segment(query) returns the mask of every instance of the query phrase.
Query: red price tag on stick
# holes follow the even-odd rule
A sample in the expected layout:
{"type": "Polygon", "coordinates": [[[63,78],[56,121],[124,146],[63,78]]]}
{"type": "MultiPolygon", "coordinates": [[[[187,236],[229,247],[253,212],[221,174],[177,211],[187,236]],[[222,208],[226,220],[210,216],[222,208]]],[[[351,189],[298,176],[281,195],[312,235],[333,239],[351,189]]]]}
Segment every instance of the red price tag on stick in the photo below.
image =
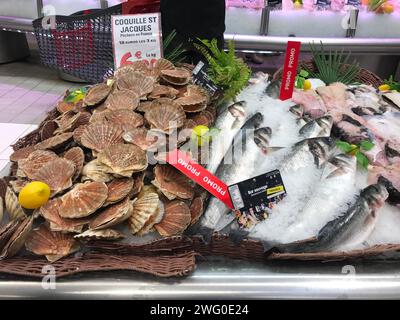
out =
{"type": "Polygon", "coordinates": [[[285,59],[284,67],[281,86],[280,91],[280,100],[286,100],[292,97],[297,70],[299,56],[301,44],[301,42],[295,41],[289,41],[287,44],[285,59]]]}
{"type": "Polygon", "coordinates": [[[179,150],[174,150],[167,154],[166,161],[208,191],[214,196],[224,203],[228,208],[233,209],[233,205],[229,195],[228,188],[226,184],[221,181],[200,165],[191,159],[188,155],[184,153],[179,150]]]}

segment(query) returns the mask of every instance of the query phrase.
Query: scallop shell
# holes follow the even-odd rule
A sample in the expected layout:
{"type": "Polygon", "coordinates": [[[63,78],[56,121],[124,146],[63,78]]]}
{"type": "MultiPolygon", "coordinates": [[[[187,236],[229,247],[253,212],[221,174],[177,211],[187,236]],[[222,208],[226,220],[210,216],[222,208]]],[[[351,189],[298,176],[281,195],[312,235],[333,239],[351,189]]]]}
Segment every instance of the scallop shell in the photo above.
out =
{"type": "Polygon", "coordinates": [[[6,192],[5,199],[5,204],[6,210],[9,216],[9,220],[13,220],[21,218],[26,216],[24,211],[20,204],[19,203],[18,198],[14,192],[12,191],[10,187],[8,187],[6,192]]]}
{"type": "Polygon", "coordinates": [[[196,197],[195,197],[190,205],[190,209],[191,219],[190,225],[192,225],[196,223],[200,218],[204,212],[204,201],[202,197],[200,196],[196,197]]]}
{"type": "Polygon", "coordinates": [[[46,121],[42,127],[40,131],[41,142],[52,137],[55,133],[58,128],[58,123],[57,125],[56,121],[50,120],[52,121],[46,121]]]}
{"type": "Polygon", "coordinates": [[[106,200],[105,205],[107,205],[115,203],[123,199],[129,195],[134,185],[134,179],[130,178],[119,178],[121,179],[116,179],[112,180],[108,185],[107,183],[108,191],[108,196],[106,200]]]}
{"type": "Polygon", "coordinates": [[[8,187],[7,183],[4,178],[0,178],[0,198],[1,196],[4,200],[5,198],[6,192],[8,187]]]}
{"type": "Polygon", "coordinates": [[[165,236],[171,236],[175,235],[182,234],[190,224],[191,220],[191,215],[189,207],[182,201],[174,200],[164,205],[164,215],[160,223],[154,225],[154,227],[160,235],[165,236]]]}
{"type": "Polygon", "coordinates": [[[56,149],[64,145],[73,137],[73,133],[69,132],[68,133],[64,133],[54,136],[43,141],[35,145],[36,150],[52,149],[56,149]]]}
{"type": "Polygon", "coordinates": [[[171,134],[174,130],[183,126],[186,118],[185,113],[181,108],[176,106],[172,104],[164,104],[162,105],[155,105],[149,110],[145,114],[145,118],[150,124],[153,129],[159,130],[167,134],[171,134]]]}
{"type": "Polygon", "coordinates": [[[125,200],[119,203],[109,206],[90,222],[89,229],[93,230],[106,229],[110,227],[118,224],[124,221],[129,218],[132,213],[133,209],[132,205],[128,197],[125,200]]]}
{"type": "Polygon", "coordinates": [[[196,95],[187,96],[179,98],[175,101],[175,102],[180,105],[185,112],[191,113],[195,112],[199,112],[205,109],[207,106],[206,100],[208,100],[204,96],[196,94],[196,95]]]}
{"type": "Polygon", "coordinates": [[[124,177],[130,177],[134,171],[135,172],[142,171],[146,169],[148,164],[147,159],[147,155],[145,151],[134,145],[128,144],[116,144],[109,147],[98,154],[98,160],[110,168],[109,173],[117,174],[124,177]]]}
{"type": "Polygon", "coordinates": [[[107,85],[108,84],[100,83],[102,84],[97,84],[91,87],[88,91],[83,101],[87,106],[93,106],[100,103],[105,100],[111,91],[112,87],[107,85]]]}
{"type": "Polygon", "coordinates": [[[161,58],[157,60],[157,61],[154,65],[151,71],[151,74],[155,77],[159,77],[161,73],[161,71],[166,70],[174,70],[175,68],[174,64],[168,60],[163,58],[161,58]]]}
{"type": "Polygon", "coordinates": [[[74,236],[75,239],[82,240],[119,240],[125,238],[124,234],[118,231],[111,229],[103,229],[101,230],[88,230],[80,234],[74,236]]]}
{"type": "Polygon", "coordinates": [[[4,201],[2,197],[0,197],[0,226],[3,218],[4,210],[4,201]]]}
{"type": "Polygon", "coordinates": [[[130,193],[129,196],[131,199],[134,195],[135,196],[141,192],[144,186],[144,178],[145,174],[142,172],[135,175],[134,174],[133,180],[134,178],[134,183],[130,193]]]}
{"type": "Polygon", "coordinates": [[[152,131],[145,128],[136,128],[127,132],[123,135],[123,139],[127,142],[131,143],[139,147],[143,150],[147,151],[148,150],[156,150],[157,148],[158,143],[157,143],[159,139],[158,134],[152,134],[152,131]]]}
{"type": "Polygon", "coordinates": [[[75,104],[71,102],[66,102],[62,100],[58,102],[56,107],[57,109],[60,113],[64,113],[69,111],[73,111],[75,107],[75,104]]]}
{"type": "Polygon", "coordinates": [[[91,125],[92,124],[96,122],[105,122],[107,121],[106,116],[110,115],[114,111],[107,109],[105,109],[101,111],[96,110],[94,111],[90,120],[91,125]]]}
{"type": "Polygon", "coordinates": [[[82,181],[91,180],[97,182],[108,182],[112,180],[113,178],[111,174],[107,173],[108,167],[101,163],[96,159],[95,159],[85,165],[82,170],[82,181]]]}
{"type": "Polygon", "coordinates": [[[215,119],[209,111],[205,110],[195,115],[192,119],[196,124],[197,125],[203,125],[209,127],[212,125],[215,119]]]}
{"type": "Polygon", "coordinates": [[[136,111],[144,113],[151,109],[154,106],[152,101],[142,101],[139,105],[136,111]]]}
{"type": "Polygon", "coordinates": [[[110,95],[105,102],[106,107],[110,110],[130,110],[132,111],[136,109],[139,104],[140,98],[139,99],[139,95],[136,91],[130,90],[118,90],[110,95]]]}
{"type": "Polygon", "coordinates": [[[62,218],[59,213],[60,205],[61,207],[62,202],[60,198],[56,198],[49,201],[40,208],[39,211],[42,216],[49,224],[51,231],[54,231],[80,233],[82,232],[84,226],[90,222],[89,218],[75,219],[62,218]]]}
{"type": "Polygon", "coordinates": [[[47,163],[43,166],[36,172],[32,176],[33,180],[41,181],[47,184],[50,188],[52,192],[52,196],[58,193],[71,187],[72,185],[72,178],[75,172],[75,166],[73,162],[62,158],[58,158],[47,163]]]}
{"type": "Polygon", "coordinates": [[[153,99],[157,99],[163,97],[171,98],[174,99],[179,93],[180,92],[172,87],[163,85],[155,85],[152,92],[149,94],[148,98],[153,99]]]}
{"type": "Polygon", "coordinates": [[[155,79],[150,76],[146,76],[142,73],[138,72],[130,72],[122,74],[116,79],[116,83],[119,90],[127,89],[129,90],[133,90],[138,92],[140,97],[144,97],[152,91],[154,87],[155,79]]]}
{"type": "Polygon", "coordinates": [[[46,225],[42,224],[38,229],[33,230],[27,239],[25,245],[26,249],[31,252],[37,255],[44,255],[50,262],[54,262],[79,250],[79,243],[74,239],[73,235],[63,233],[59,232],[54,232],[50,230],[46,225]]]}
{"type": "Polygon", "coordinates": [[[22,189],[23,188],[29,183],[29,181],[25,179],[17,178],[19,179],[9,181],[9,183],[14,192],[18,194],[22,189]]]}
{"type": "Polygon", "coordinates": [[[88,126],[86,125],[81,125],[73,131],[73,138],[76,143],[81,144],[81,138],[84,132],[88,126]]]}
{"type": "MultiPolygon", "coordinates": [[[[164,214],[164,211],[159,207],[151,216],[150,218],[144,225],[137,233],[138,236],[143,236],[149,233],[154,231],[154,225],[161,222],[162,219],[164,214]]],[[[150,192],[151,190],[147,191],[150,192]]]]}
{"type": "Polygon", "coordinates": [[[81,218],[89,216],[102,206],[107,198],[108,194],[108,190],[105,183],[97,182],[89,182],[75,185],[73,189],[61,197],[62,202],[59,211],[60,216],[64,218],[81,218]]]}
{"type": "Polygon", "coordinates": [[[156,215],[159,208],[159,196],[155,193],[149,192],[145,193],[140,197],[133,203],[133,210],[131,215],[128,220],[129,227],[132,234],[135,234],[141,230],[145,225],[152,217],[152,216],[156,215]]]}
{"type": "Polygon", "coordinates": [[[110,123],[93,123],[87,127],[81,137],[81,141],[82,145],[95,151],[99,152],[105,149],[108,149],[111,145],[123,142],[122,136],[123,130],[117,126],[110,123]]]}
{"type": "Polygon", "coordinates": [[[75,180],[79,177],[82,172],[85,160],[85,156],[83,150],[79,147],[74,147],[70,149],[64,154],[64,159],[68,160],[73,162],[75,166],[75,171],[73,176],[73,180],[75,180]]]}
{"type": "Polygon", "coordinates": [[[17,228],[20,222],[19,220],[13,220],[9,222],[4,226],[0,227],[0,253],[1,253],[4,247],[11,237],[17,228]]]}
{"type": "Polygon", "coordinates": [[[63,114],[60,119],[56,121],[59,127],[55,132],[56,134],[69,131],[73,131],[80,126],[88,124],[92,116],[90,113],[86,112],[79,112],[75,114],[72,114],[72,116],[68,113],[63,114]]]}
{"type": "Polygon", "coordinates": [[[191,72],[186,69],[180,68],[176,68],[178,69],[168,70],[161,70],[160,75],[161,79],[168,83],[175,85],[184,85],[188,84],[191,78],[191,72]]]}
{"type": "Polygon", "coordinates": [[[106,117],[109,122],[117,126],[121,127],[124,131],[125,132],[131,130],[144,125],[144,120],[143,116],[139,114],[129,110],[116,110],[106,117]]]}
{"type": "Polygon", "coordinates": [[[18,253],[22,248],[28,236],[32,229],[33,222],[34,216],[31,216],[18,219],[18,225],[10,238],[4,247],[0,255],[0,260],[12,257],[18,253]]]}
{"type": "Polygon", "coordinates": [[[17,150],[13,152],[10,156],[10,161],[16,162],[20,160],[25,159],[33,152],[36,150],[35,147],[36,146],[29,146],[17,150]]]}
{"type": "Polygon", "coordinates": [[[152,182],[153,186],[154,185],[170,200],[177,198],[186,200],[187,199],[192,199],[194,194],[193,188],[188,178],[170,165],[157,165],[154,170],[155,178],[152,182]]]}
{"type": "Polygon", "coordinates": [[[148,68],[144,61],[135,61],[128,65],[125,65],[117,69],[114,74],[114,78],[117,79],[123,75],[127,73],[134,73],[132,72],[138,71],[144,73],[148,72],[148,68]]]}
{"type": "Polygon", "coordinates": [[[33,152],[25,159],[22,159],[18,161],[18,168],[23,171],[23,172],[28,178],[33,179],[33,178],[39,169],[41,168],[47,163],[56,159],[58,159],[58,157],[54,152],[45,150],[37,150],[33,152]]]}

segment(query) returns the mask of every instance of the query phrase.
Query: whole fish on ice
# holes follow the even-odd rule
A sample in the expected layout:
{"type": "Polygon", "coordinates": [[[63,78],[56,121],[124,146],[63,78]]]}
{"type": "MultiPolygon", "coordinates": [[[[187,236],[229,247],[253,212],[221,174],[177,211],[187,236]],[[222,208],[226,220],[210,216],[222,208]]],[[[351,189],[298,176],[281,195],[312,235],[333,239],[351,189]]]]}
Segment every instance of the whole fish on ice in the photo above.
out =
{"type": "MultiPolygon", "coordinates": [[[[271,128],[263,127],[252,131],[249,130],[241,131],[246,137],[239,137],[228,151],[224,159],[216,172],[216,176],[225,183],[229,185],[249,178],[257,173],[256,161],[263,156],[262,148],[268,149],[268,146],[263,144],[269,142],[265,140],[267,134],[271,135],[271,128]]],[[[234,215],[228,207],[215,197],[211,197],[208,206],[201,220],[199,226],[205,235],[208,231],[219,231],[225,228],[234,219],[234,215]]]]}
{"type": "Polygon", "coordinates": [[[305,252],[328,251],[333,249],[348,250],[356,247],[361,244],[366,240],[373,230],[378,216],[378,210],[381,208],[388,196],[386,188],[381,184],[375,184],[369,186],[362,190],[358,198],[352,206],[344,213],[335,219],[327,223],[319,232],[317,236],[313,239],[286,244],[278,247],[279,251],[290,252],[305,252]]]}
{"type": "Polygon", "coordinates": [[[208,151],[207,162],[207,170],[214,174],[217,169],[226,152],[229,148],[235,136],[246,121],[249,115],[246,112],[246,101],[241,101],[233,104],[229,106],[218,116],[216,121],[214,127],[218,129],[220,133],[214,137],[213,136],[212,142],[208,151]]]}
{"type": "Polygon", "coordinates": [[[314,119],[305,124],[300,130],[299,132],[301,136],[305,139],[307,139],[319,137],[328,137],[330,136],[333,124],[333,120],[332,116],[328,115],[326,115],[319,118],[314,119]]]}
{"type": "Polygon", "coordinates": [[[331,149],[333,148],[333,141],[329,138],[324,137],[322,138],[318,138],[306,139],[301,141],[297,143],[293,146],[291,151],[284,159],[280,169],[282,173],[288,172],[292,172],[302,168],[307,167],[311,165],[315,165],[320,168],[326,161],[329,158],[331,149]]]}
{"type": "Polygon", "coordinates": [[[340,154],[333,157],[325,164],[320,182],[315,185],[314,192],[309,200],[305,204],[301,211],[296,217],[296,222],[290,226],[287,231],[286,239],[291,239],[288,241],[296,241],[299,234],[307,237],[311,237],[317,233],[326,223],[336,218],[340,211],[354,195],[357,164],[356,157],[344,154],[340,154]]]}
{"type": "Polygon", "coordinates": [[[392,166],[381,167],[377,166],[373,166],[369,169],[368,176],[368,183],[374,183],[378,182],[384,185],[387,189],[389,193],[389,196],[387,200],[389,204],[395,205],[400,207],[400,165],[390,165],[392,166]]]}

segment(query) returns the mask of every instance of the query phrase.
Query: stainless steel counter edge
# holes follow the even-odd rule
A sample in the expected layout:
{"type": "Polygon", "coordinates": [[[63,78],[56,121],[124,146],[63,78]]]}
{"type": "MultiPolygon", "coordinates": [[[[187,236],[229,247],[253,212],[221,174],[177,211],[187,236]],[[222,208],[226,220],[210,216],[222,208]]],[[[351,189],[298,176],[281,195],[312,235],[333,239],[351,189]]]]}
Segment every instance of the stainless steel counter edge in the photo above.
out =
{"type": "Polygon", "coordinates": [[[212,263],[206,262],[200,263],[197,270],[190,276],[178,279],[161,279],[133,272],[127,273],[115,272],[88,274],[57,280],[55,289],[43,289],[41,280],[28,281],[14,280],[0,280],[0,299],[15,299],[19,298],[32,299],[38,298],[61,299],[369,299],[373,298],[386,299],[396,299],[400,297],[400,263],[374,263],[370,265],[349,265],[345,263],[333,264],[301,264],[291,263],[284,265],[263,265],[240,263],[212,263]],[[355,274],[347,271],[356,270],[355,274]]]}
{"type": "Polygon", "coordinates": [[[288,41],[300,41],[302,45],[301,51],[310,51],[310,43],[320,44],[321,40],[325,48],[335,50],[342,50],[340,49],[350,50],[354,53],[372,53],[381,55],[392,54],[390,55],[396,54],[400,55],[400,38],[325,38],[303,37],[286,37],[264,36],[233,34],[225,34],[225,41],[232,40],[235,42],[235,46],[238,50],[271,51],[284,51],[288,41]]]}

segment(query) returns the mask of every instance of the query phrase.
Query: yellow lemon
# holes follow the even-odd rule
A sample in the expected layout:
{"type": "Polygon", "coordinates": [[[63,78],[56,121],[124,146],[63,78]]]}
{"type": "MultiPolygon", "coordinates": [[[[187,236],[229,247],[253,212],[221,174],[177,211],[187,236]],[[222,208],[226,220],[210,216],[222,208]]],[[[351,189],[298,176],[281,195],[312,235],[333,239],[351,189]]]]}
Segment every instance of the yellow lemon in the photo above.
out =
{"type": "Polygon", "coordinates": [[[203,142],[208,141],[205,136],[209,132],[209,128],[206,126],[202,125],[198,125],[192,129],[192,139],[197,141],[198,146],[202,146],[203,144],[203,142]]]}
{"type": "Polygon", "coordinates": [[[295,1],[294,4],[294,8],[297,9],[301,9],[302,7],[302,3],[299,1],[295,1]]]}
{"type": "Polygon", "coordinates": [[[351,145],[352,149],[349,153],[350,155],[355,156],[355,155],[358,151],[358,146],[353,144],[351,145]]]}
{"type": "Polygon", "coordinates": [[[40,207],[47,202],[50,196],[50,189],[48,185],[42,182],[38,181],[33,182],[29,183],[20,191],[18,199],[21,206],[27,209],[35,209],[40,207]]]}
{"type": "Polygon", "coordinates": [[[306,90],[308,90],[312,88],[312,85],[310,80],[305,80],[304,83],[303,89],[306,90]]]}
{"type": "Polygon", "coordinates": [[[393,13],[394,9],[393,5],[389,4],[390,3],[387,3],[383,4],[383,12],[387,14],[389,14],[393,13]]]}
{"type": "Polygon", "coordinates": [[[384,84],[380,85],[378,89],[381,91],[386,91],[390,90],[390,86],[387,84],[384,84]]]}

